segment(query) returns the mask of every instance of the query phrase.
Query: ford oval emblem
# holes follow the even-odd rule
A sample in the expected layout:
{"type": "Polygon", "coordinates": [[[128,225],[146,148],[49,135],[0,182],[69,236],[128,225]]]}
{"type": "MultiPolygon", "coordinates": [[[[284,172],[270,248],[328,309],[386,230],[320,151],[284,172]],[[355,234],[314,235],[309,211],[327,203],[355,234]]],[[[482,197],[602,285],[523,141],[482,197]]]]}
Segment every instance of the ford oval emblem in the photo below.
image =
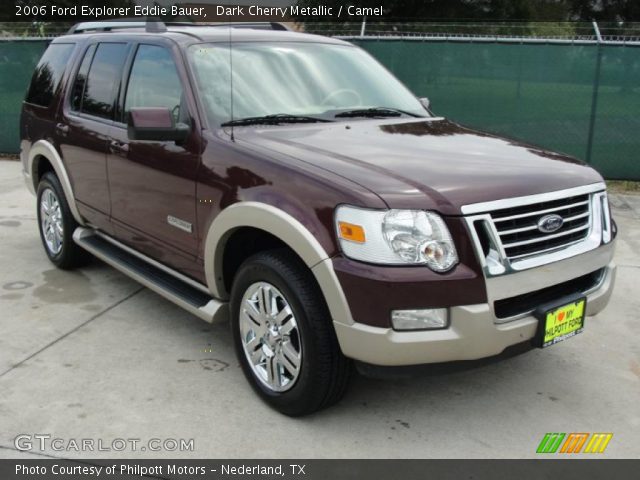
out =
{"type": "Polygon", "coordinates": [[[552,233],[558,230],[562,227],[564,223],[564,219],[560,215],[554,214],[550,214],[545,216],[544,216],[538,221],[537,226],[539,231],[545,233],[552,233]]]}

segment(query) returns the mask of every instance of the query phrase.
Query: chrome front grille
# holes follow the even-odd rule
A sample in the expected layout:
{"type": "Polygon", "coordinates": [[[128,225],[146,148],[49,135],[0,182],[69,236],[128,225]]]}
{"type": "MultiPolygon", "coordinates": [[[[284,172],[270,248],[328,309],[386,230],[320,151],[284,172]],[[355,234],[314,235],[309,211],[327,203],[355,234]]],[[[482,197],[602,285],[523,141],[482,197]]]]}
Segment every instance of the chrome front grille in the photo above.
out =
{"type": "Polygon", "coordinates": [[[581,241],[588,235],[590,224],[590,194],[583,194],[555,200],[545,201],[529,205],[508,208],[492,211],[490,215],[508,259],[514,260],[555,250],[581,241]],[[552,214],[560,216],[563,220],[562,227],[552,232],[544,232],[539,229],[538,223],[542,218],[552,214]]]}
{"type": "Polygon", "coordinates": [[[608,203],[604,182],[565,190],[462,206],[462,210],[477,254],[486,276],[491,277],[536,267],[565,259],[594,249],[612,240],[611,223],[608,203]]]}

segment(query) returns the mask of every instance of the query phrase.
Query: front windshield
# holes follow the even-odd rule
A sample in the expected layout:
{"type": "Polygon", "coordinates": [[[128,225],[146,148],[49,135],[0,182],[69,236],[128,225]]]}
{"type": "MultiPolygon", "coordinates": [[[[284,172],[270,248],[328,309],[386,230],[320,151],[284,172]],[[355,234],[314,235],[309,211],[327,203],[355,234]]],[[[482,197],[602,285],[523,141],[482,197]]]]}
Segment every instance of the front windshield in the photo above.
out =
{"type": "Polygon", "coordinates": [[[207,116],[212,125],[224,123],[231,120],[231,102],[230,61],[233,66],[233,119],[282,114],[321,117],[333,120],[335,114],[342,111],[380,107],[401,110],[413,115],[424,116],[428,115],[418,100],[395,78],[376,61],[361,49],[346,45],[282,42],[278,43],[234,43],[230,59],[229,44],[205,44],[195,45],[190,48],[189,56],[207,116]]]}

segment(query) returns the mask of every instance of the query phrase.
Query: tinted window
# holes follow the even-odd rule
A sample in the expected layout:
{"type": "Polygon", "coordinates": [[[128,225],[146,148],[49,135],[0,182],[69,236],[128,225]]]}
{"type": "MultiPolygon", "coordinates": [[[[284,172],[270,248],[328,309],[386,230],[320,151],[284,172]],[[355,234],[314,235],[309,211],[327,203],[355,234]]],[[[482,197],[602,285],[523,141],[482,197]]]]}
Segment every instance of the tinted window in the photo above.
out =
{"type": "Polygon", "coordinates": [[[84,57],[75,79],[71,94],[71,108],[76,111],[80,111],[82,104],[82,99],[84,94],[87,77],[92,58],[95,51],[96,45],[91,45],[87,50],[84,57]]]}
{"type": "Polygon", "coordinates": [[[73,50],[75,44],[53,44],[48,47],[40,61],[37,65],[34,73],[26,99],[28,103],[44,106],[49,106],[52,102],[68,61],[73,50]]]}
{"type": "Polygon", "coordinates": [[[133,107],[165,107],[171,110],[177,122],[180,117],[180,108],[182,92],[182,88],[173,58],[169,50],[161,47],[148,45],[140,45],[136,53],[129,80],[125,103],[125,118],[133,107]]]}
{"type": "Polygon", "coordinates": [[[127,45],[116,43],[102,43],[98,46],[89,70],[82,100],[81,112],[109,119],[112,117],[116,94],[122,69],[127,53],[127,45]]]}

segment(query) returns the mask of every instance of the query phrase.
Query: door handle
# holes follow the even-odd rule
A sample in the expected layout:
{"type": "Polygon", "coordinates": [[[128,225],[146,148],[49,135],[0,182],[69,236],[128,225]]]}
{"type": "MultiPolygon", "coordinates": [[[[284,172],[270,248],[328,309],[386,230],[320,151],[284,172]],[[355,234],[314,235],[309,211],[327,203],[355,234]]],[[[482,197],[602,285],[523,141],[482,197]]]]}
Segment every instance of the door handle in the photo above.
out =
{"type": "Polygon", "coordinates": [[[57,133],[63,136],[66,136],[69,131],[69,126],[65,124],[61,123],[57,123],[55,128],[57,133]]]}
{"type": "Polygon", "coordinates": [[[127,154],[129,150],[129,146],[127,143],[114,140],[112,140],[109,144],[109,151],[113,154],[125,155],[127,154]]]}

